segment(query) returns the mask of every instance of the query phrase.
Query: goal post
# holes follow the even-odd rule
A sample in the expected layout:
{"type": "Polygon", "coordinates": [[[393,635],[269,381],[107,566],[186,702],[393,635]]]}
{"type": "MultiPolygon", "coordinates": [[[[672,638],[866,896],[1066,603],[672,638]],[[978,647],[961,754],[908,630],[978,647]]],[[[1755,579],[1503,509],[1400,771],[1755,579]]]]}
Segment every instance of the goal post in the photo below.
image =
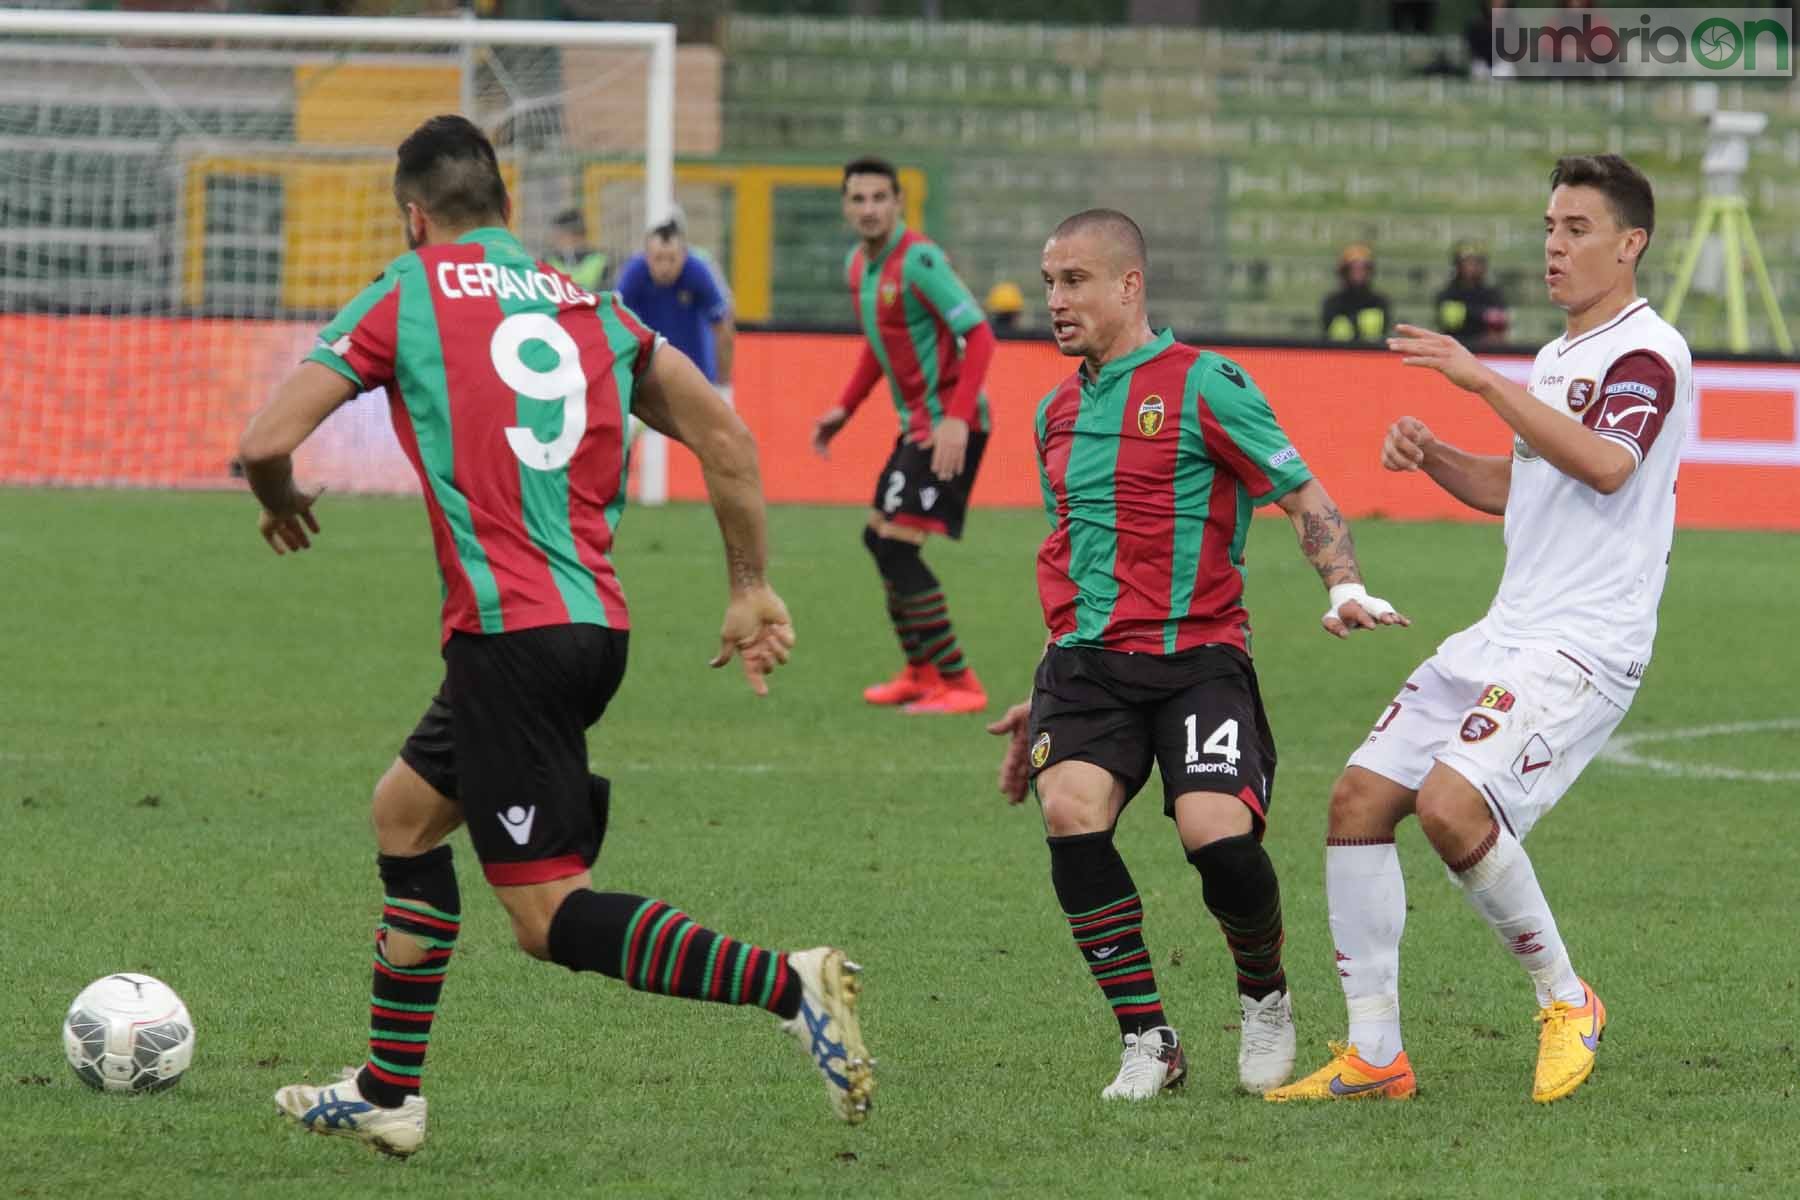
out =
{"type": "MultiPolygon", "coordinates": [[[[658,23],[330,17],[0,10],[0,344],[0,393],[12,419],[0,419],[0,484],[224,486],[237,429],[330,315],[404,248],[390,190],[394,145],[427,115],[459,110],[493,136],[514,201],[514,229],[538,258],[557,259],[552,230],[566,210],[586,211],[590,245],[616,259],[638,247],[647,219],[668,212],[674,197],[675,27],[658,23]],[[600,204],[583,193],[584,171],[598,163],[634,168],[600,204]]],[[[338,490],[409,490],[415,487],[377,405],[362,398],[332,418],[301,464],[338,490]]],[[[657,504],[666,498],[666,444],[648,434],[635,447],[637,500],[657,504]]]]}

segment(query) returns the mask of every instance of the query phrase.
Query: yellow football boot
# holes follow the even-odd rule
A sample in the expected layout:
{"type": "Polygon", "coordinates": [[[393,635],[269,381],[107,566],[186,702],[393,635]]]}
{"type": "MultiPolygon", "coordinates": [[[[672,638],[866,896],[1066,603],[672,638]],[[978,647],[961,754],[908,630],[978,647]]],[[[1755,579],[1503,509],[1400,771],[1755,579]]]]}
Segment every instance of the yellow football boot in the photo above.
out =
{"type": "Polygon", "coordinates": [[[1401,1052],[1390,1064],[1380,1067],[1369,1064],[1359,1056],[1355,1046],[1332,1041],[1329,1045],[1333,1057],[1326,1065],[1303,1079],[1265,1093],[1264,1099],[1271,1102],[1314,1100],[1377,1099],[1410,1100],[1417,1092],[1416,1076],[1405,1053],[1401,1052]]]}
{"type": "Polygon", "coordinates": [[[1536,1018],[1541,1027],[1539,1050],[1534,1079],[1533,1100],[1540,1103],[1549,1103],[1571,1095],[1589,1076],[1594,1068],[1597,1050],[1607,1020],[1605,1007],[1589,985],[1583,981],[1584,1002],[1577,1006],[1558,1001],[1539,1011],[1536,1018]]]}

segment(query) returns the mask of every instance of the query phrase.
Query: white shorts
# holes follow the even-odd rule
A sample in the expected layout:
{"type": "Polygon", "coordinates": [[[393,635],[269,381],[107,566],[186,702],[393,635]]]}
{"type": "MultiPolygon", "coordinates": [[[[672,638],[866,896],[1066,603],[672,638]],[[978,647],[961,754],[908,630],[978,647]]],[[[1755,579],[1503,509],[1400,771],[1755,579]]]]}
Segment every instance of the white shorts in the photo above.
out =
{"type": "Polygon", "coordinates": [[[1604,696],[1574,662],[1555,652],[1499,646],[1471,627],[1447,639],[1412,675],[1348,761],[1416,791],[1435,761],[1449,766],[1483,793],[1498,820],[1520,840],[1565,793],[1622,720],[1626,711],[1604,696]]]}

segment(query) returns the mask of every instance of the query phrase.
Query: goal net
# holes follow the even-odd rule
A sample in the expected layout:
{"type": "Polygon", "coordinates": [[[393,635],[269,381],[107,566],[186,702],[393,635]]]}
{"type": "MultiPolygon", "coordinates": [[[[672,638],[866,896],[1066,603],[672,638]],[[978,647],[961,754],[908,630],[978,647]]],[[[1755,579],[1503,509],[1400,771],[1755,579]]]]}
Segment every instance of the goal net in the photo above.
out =
{"type": "MultiPolygon", "coordinates": [[[[672,200],[674,34],[671,25],[406,19],[300,18],[0,10],[0,485],[230,486],[235,440],[246,419],[309,348],[323,322],[406,248],[391,190],[394,147],[425,117],[462,111],[494,139],[514,203],[513,229],[541,259],[596,268],[587,250],[620,259],[639,246],[646,220],[672,200]]],[[[373,394],[337,412],[300,453],[302,476],[341,491],[412,491],[418,486],[389,429],[386,400],[373,394]]],[[[638,444],[638,498],[656,503],[663,496],[660,438],[638,444]]]]}

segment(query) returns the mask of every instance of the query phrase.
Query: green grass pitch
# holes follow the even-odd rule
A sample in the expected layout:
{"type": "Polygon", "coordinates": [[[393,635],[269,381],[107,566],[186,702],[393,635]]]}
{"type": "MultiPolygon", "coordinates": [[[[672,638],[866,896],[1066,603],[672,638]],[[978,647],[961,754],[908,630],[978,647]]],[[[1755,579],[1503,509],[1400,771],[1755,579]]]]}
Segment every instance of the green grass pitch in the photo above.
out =
{"type": "MultiPolygon", "coordinates": [[[[1613,1017],[1596,1076],[1574,1099],[1545,1110],[1528,1102],[1535,1034],[1529,985],[1445,880],[1413,822],[1401,830],[1411,909],[1403,952],[1403,1013],[1422,1092],[1415,1104],[1277,1108],[1233,1093],[1237,1017],[1226,950],[1153,796],[1128,810],[1119,837],[1143,894],[1162,993],[1189,1047],[1189,1087],[1147,1107],[1101,1105],[1118,1054],[1110,1019],[1057,914],[1038,819],[995,796],[996,744],[974,719],[912,719],[862,706],[857,691],[897,661],[854,509],[774,510],[772,578],[797,617],[799,652],[759,703],[735,673],[708,672],[725,581],[710,513],[692,506],[629,513],[617,554],[635,623],[628,681],[591,741],[596,767],[616,779],[615,821],[597,874],[602,884],[662,896],[731,934],[791,948],[833,940],[868,966],[864,1029],[881,1064],[875,1114],[857,1131],[833,1123],[812,1070],[761,1013],[655,998],[524,958],[458,834],[466,920],[427,1065],[432,1141],[406,1164],[292,1130],[273,1111],[275,1087],[358,1061],[366,1018],[369,940],[378,900],[366,796],[438,682],[436,582],[417,502],[327,497],[316,550],[290,560],[266,552],[247,496],[0,491],[0,1196],[638,1195],[1181,1196],[1790,1196],[1800,1164],[1800,952],[1794,895],[1800,704],[1791,620],[1800,538],[1712,533],[1679,535],[1656,662],[1622,733],[1652,766],[1599,762],[1529,843],[1576,960],[1613,1017]],[[196,1065],[171,1094],[125,1099],[89,1092],[63,1064],[57,1024],[81,985],[112,970],[148,970],[180,990],[199,1025],[196,1065]],[[1660,737],[1744,722],[1755,728],[1698,737],[1660,737]]],[[[1344,1029],[1320,884],[1326,791],[1335,772],[1417,660],[1484,610],[1502,563],[1497,527],[1360,523],[1356,533],[1373,588],[1415,617],[1414,629],[1334,643],[1316,629],[1323,596],[1283,521],[1260,520],[1251,536],[1249,596],[1259,668],[1282,755],[1269,846],[1282,876],[1304,1071],[1344,1029]]],[[[978,512],[963,545],[932,544],[961,635],[998,708],[1025,693],[1042,635],[1032,579],[1039,515],[978,512]]]]}

